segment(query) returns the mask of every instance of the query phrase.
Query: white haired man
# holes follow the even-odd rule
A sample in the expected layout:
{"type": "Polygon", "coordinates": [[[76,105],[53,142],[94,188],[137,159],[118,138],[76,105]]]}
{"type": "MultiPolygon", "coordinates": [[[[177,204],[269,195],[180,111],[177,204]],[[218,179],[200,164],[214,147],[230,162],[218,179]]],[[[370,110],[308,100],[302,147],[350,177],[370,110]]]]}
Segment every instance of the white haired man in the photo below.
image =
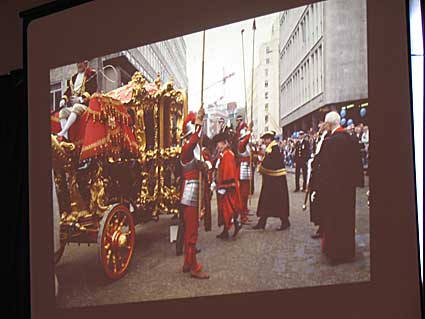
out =
{"type": "Polygon", "coordinates": [[[326,114],[325,121],[329,130],[328,136],[323,141],[320,151],[320,171],[318,183],[318,188],[320,193],[321,219],[320,224],[322,228],[322,249],[332,265],[352,261],[355,256],[355,219],[356,197],[356,187],[358,184],[358,176],[356,171],[357,161],[360,156],[358,147],[352,138],[340,125],[340,115],[333,111],[326,114]]]}

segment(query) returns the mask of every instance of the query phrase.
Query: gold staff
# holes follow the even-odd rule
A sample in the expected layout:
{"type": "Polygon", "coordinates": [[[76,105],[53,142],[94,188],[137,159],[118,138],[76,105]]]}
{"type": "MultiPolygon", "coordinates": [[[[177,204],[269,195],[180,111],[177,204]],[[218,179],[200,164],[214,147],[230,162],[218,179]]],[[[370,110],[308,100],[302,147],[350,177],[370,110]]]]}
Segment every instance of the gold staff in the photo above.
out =
{"type": "MultiPolygon", "coordinates": [[[[201,70],[202,68],[201,87],[201,104],[200,109],[198,112],[202,110],[203,112],[203,106],[204,100],[203,102],[204,96],[203,98],[204,88],[204,69],[205,49],[205,30],[203,31],[202,56],[202,65],[201,70]]],[[[202,170],[200,170],[199,173],[199,184],[198,205],[198,210],[199,214],[201,214],[202,206],[202,170]]],[[[201,133],[201,136],[199,144],[200,148],[200,159],[202,162],[203,158],[202,154],[203,142],[203,133],[201,133]]],[[[201,126],[201,130],[203,129],[201,126]]]]}
{"type": "Polygon", "coordinates": [[[242,44],[242,50],[243,68],[244,86],[245,105],[245,112],[246,116],[248,115],[247,104],[247,98],[246,83],[245,60],[245,56],[244,51],[245,53],[244,47],[244,43],[243,34],[245,30],[243,29],[241,30],[242,44]]]}
{"type": "MultiPolygon", "coordinates": [[[[253,121],[253,113],[254,85],[254,63],[255,43],[255,37],[256,25],[255,20],[254,18],[253,25],[253,33],[252,54],[252,63],[251,84],[251,95],[250,116],[250,126],[252,125],[253,121]]],[[[253,180],[253,161],[252,146],[251,148],[252,142],[252,134],[251,132],[250,151],[250,160],[249,164],[250,174],[250,189],[249,194],[251,195],[253,180]]],[[[251,200],[251,196],[250,195],[249,200],[251,200]]]]}

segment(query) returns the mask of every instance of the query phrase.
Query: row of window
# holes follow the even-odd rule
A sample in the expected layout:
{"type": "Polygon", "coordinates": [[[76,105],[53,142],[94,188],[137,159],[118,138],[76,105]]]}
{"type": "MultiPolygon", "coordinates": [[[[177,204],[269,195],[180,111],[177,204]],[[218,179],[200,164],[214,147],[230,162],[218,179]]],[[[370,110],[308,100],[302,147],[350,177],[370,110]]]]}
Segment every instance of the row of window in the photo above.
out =
{"type": "MultiPolygon", "coordinates": [[[[179,40],[177,39],[170,40],[164,41],[151,45],[149,45],[138,48],[141,53],[153,69],[155,73],[153,77],[156,78],[156,73],[159,72],[162,80],[166,81],[170,79],[170,72],[174,74],[175,77],[174,80],[178,86],[186,86],[185,80],[186,76],[185,69],[185,52],[182,52],[181,47],[178,50],[182,59],[177,59],[173,56],[171,54],[169,46],[173,46],[172,50],[177,50],[177,44],[174,42],[179,40]],[[154,51],[153,46],[155,46],[159,49],[165,60],[161,61],[158,56],[154,51]],[[171,61],[174,63],[179,65],[166,65],[165,66],[165,61],[171,61]],[[169,70],[170,67],[173,70],[169,70]]],[[[151,76],[148,78],[152,78],[152,75],[151,76]]]]}
{"type": "Polygon", "coordinates": [[[283,63],[285,73],[288,72],[297,65],[299,61],[312,46],[314,46],[323,34],[323,3],[322,2],[308,5],[285,45],[280,52],[280,58],[283,63]]]}
{"type": "Polygon", "coordinates": [[[288,11],[284,11],[281,13],[280,20],[280,26],[282,26],[286,19],[288,14],[288,11]]]}
{"type": "Polygon", "coordinates": [[[281,92],[283,104],[286,109],[289,110],[293,109],[307,102],[314,97],[322,92],[323,92],[323,58],[322,47],[321,45],[316,48],[312,54],[308,56],[292,75],[281,87],[281,92]]]}
{"type": "Polygon", "coordinates": [[[186,80],[186,53],[182,51],[181,47],[178,45],[180,38],[176,39],[169,40],[162,42],[164,45],[164,49],[160,50],[164,56],[165,60],[169,62],[168,65],[172,72],[177,78],[174,79],[177,86],[183,87],[187,85],[186,80]]]}

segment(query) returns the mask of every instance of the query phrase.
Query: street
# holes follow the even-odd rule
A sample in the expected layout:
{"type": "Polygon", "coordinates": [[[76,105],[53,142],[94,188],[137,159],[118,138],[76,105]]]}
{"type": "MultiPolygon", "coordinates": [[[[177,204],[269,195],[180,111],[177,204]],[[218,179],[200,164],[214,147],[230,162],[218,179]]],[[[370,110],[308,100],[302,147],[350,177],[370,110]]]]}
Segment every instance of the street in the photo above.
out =
{"type": "MultiPolygon", "coordinates": [[[[134,302],[247,292],[370,281],[369,228],[369,212],[366,193],[368,189],[369,182],[366,176],[364,188],[357,188],[356,219],[356,259],[353,263],[330,266],[321,252],[320,241],[310,237],[317,229],[310,221],[309,210],[302,210],[305,193],[301,192],[294,193],[294,174],[290,169],[287,176],[290,195],[290,217],[291,227],[284,231],[276,231],[280,224],[280,219],[270,217],[265,230],[251,230],[257,220],[257,216],[250,216],[252,223],[243,227],[235,240],[222,241],[215,236],[222,230],[217,227],[216,200],[213,196],[213,231],[205,232],[201,222],[198,245],[202,250],[198,255],[198,259],[210,276],[210,280],[197,280],[182,272],[183,256],[175,256],[175,245],[169,242],[169,228],[171,216],[161,216],[159,221],[136,226],[136,247],[128,272],[123,278],[115,282],[107,281],[98,259],[98,245],[89,246],[73,244],[67,246],[61,261],[55,266],[59,284],[59,295],[56,302],[59,307],[75,307],[134,302]]],[[[261,176],[255,175],[255,193],[251,200],[250,209],[255,212],[261,185],[261,176]]]]}

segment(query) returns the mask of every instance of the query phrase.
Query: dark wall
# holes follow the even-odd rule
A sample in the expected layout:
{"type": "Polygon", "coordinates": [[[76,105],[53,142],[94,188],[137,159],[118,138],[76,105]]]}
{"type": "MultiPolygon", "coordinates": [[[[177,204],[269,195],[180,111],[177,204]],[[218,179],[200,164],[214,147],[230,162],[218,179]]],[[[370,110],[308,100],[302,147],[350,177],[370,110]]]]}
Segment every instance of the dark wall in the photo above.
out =
{"type": "Polygon", "coordinates": [[[19,12],[37,6],[50,2],[52,0],[7,0],[5,1],[0,1],[0,39],[2,39],[2,48],[7,48],[6,50],[2,50],[0,62],[0,75],[8,74],[10,71],[22,68],[22,21],[19,16],[19,12]]]}

